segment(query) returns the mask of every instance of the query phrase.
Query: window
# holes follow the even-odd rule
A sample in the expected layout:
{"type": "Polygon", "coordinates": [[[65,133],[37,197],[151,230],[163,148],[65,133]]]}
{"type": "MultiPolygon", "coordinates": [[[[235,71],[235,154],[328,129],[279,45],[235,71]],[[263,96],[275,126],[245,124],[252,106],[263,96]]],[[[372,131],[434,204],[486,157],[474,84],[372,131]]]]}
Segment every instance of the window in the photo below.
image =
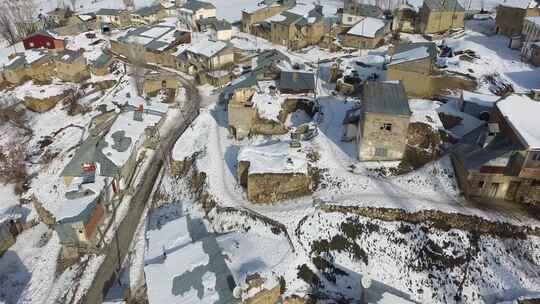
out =
{"type": "Polygon", "coordinates": [[[385,148],[376,148],[375,151],[375,156],[380,157],[386,157],[387,155],[387,149],[385,148]]]}
{"type": "Polygon", "coordinates": [[[533,153],[532,158],[532,159],[536,161],[540,161],[540,152],[535,152],[537,153],[533,153]]]}
{"type": "Polygon", "coordinates": [[[51,46],[50,42],[46,42],[46,46],[49,47],[51,46]]]}
{"type": "Polygon", "coordinates": [[[480,181],[479,183],[478,181],[478,188],[483,188],[484,186],[484,181],[480,181]]]}
{"type": "Polygon", "coordinates": [[[380,128],[382,130],[388,131],[392,131],[392,124],[390,123],[383,123],[380,128]]]}
{"type": "Polygon", "coordinates": [[[352,22],[353,20],[353,18],[349,16],[347,19],[348,22],[352,22]]]}
{"type": "Polygon", "coordinates": [[[30,47],[34,47],[34,43],[32,42],[30,42],[29,45],[30,47]]]}

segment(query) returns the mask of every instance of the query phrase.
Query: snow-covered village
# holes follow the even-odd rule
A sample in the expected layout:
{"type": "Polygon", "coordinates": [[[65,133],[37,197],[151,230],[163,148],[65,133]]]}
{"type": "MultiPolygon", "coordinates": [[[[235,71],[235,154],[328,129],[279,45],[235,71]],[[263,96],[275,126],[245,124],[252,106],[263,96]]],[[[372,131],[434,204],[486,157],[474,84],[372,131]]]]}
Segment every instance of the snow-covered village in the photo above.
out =
{"type": "Polygon", "coordinates": [[[0,303],[51,303],[246,304],[441,303],[540,304],[540,119],[540,0],[0,0],[0,303]]]}

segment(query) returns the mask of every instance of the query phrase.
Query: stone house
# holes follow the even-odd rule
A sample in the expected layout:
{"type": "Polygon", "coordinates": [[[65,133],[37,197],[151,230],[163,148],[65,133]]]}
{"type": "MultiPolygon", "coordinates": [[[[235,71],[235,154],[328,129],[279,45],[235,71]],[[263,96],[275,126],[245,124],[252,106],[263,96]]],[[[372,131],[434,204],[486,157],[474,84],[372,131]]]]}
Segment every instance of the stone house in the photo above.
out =
{"type": "Polygon", "coordinates": [[[342,36],[342,45],[346,47],[365,49],[372,49],[378,47],[384,40],[385,35],[390,31],[390,23],[386,22],[385,20],[371,17],[362,17],[359,21],[342,36]]]}
{"type": "Polygon", "coordinates": [[[484,147],[467,154],[454,154],[453,159],[460,187],[466,196],[537,204],[540,203],[540,140],[540,135],[535,114],[540,110],[540,103],[522,95],[513,94],[496,103],[489,121],[489,135],[484,147]]]}
{"type": "Polygon", "coordinates": [[[290,49],[296,50],[304,48],[308,46],[318,44],[325,34],[326,26],[322,12],[322,6],[317,5],[306,14],[302,15],[294,9],[282,12],[281,14],[270,18],[271,28],[271,42],[277,44],[285,46],[290,49]]]}
{"type": "Polygon", "coordinates": [[[197,21],[198,27],[200,31],[205,32],[211,32],[211,37],[215,40],[228,41],[232,39],[232,33],[233,33],[231,24],[225,20],[220,20],[214,17],[209,18],[201,19],[197,21]]]}
{"type": "Polygon", "coordinates": [[[353,26],[359,22],[366,17],[377,18],[381,18],[383,15],[383,10],[376,5],[361,3],[356,0],[345,0],[343,8],[338,8],[339,23],[344,27],[348,28],[353,26]]]}
{"type": "Polygon", "coordinates": [[[91,62],[89,66],[90,70],[94,75],[99,76],[104,76],[110,73],[111,71],[111,67],[113,63],[114,62],[113,57],[108,54],[104,53],[102,53],[97,59],[91,62]]]}
{"type": "Polygon", "coordinates": [[[283,200],[290,199],[306,195],[312,194],[312,182],[308,172],[308,167],[306,153],[300,148],[290,148],[288,142],[278,142],[276,143],[270,143],[254,146],[246,146],[241,149],[238,154],[237,177],[240,184],[246,188],[248,200],[255,203],[272,203],[283,200]]]}
{"type": "Polygon", "coordinates": [[[228,123],[230,132],[235,138],[240,139],[256,134],[269,135],[276,135],[288,133],[289,129],[285,124],[287,117],[292,113],[298,110],[304,111],[308,115],[313,117],[315,110],[313,101],[314,79],[313,73],[303,72],[298,71],[294,72],[282,71],[279,80],[257,80],[256,75],[252,75],[252,81],[248,81],[238,86],[233,92],[232,96],[228,102],[228,123]]]}
{"type": "Polygon", "coordinates": [[[357,140],[358,148],[358,156],[361,161],[381,161],[400,160],[403,158],[407,142],[408,129],[411,113],[404,86],[401,82],[366,82],[363,88],[362,97],[362,110],[359,123],[357,140]]]}
{"type": "Polygon", "coordinates": [[[390,62],[387,66],[386,79],[391,81],[396,80],[402,81],[408,96],[423,97],[431,96],[434,90],[431,81],[431,76],[436,72],[435,62],[437,55],[437,49],[435,43],[430,42],[426,43],[411,43],[398,45],[393,51],[390,62]]]}
{"type": "Polygon", "coordinates": [[[180,23],[184,24],[186,26],[190,29],[197,29],[197,21],[208,18],[216,17],[216,7],[212,4],[208,2],[201,1],[195,0],[189,0],[181,6],[179,10],[179,14],[178,18],[180,23]]]}
{"type": "Polygon", "coordinates": [[[95,13],[98,26],[103,29],[106,26],[118,27],[119,28],[125,27],[130,25],[131,19],[128,11],[124,10],[113,9],[101,8],[95,13]]]}
{"type": "Polygon", "coordinates": [[[523,44],[521,50],[521,54],[522,60],[527,61],[535,65],[540,65],[540,16],[533,17],[526,17],[523,25],[522,34],[523,44]]]}
{"type": "Polygon", "coordinates": [[[48,22],[51,22],[56,25],[64,25],[66,24],[68,19],[73,15],[73,11],[69,9],[57,7],[53,10],[46,13],[46,17],[48,22]]]}
{"type": "Polygon", "coordinates": [[[3,74],[6,82],[17,85],[29,80],[33,80],[41,82],[45,82],[50,81],[50,76],[54,71],[55,65],[53,56],[46,52],[41,50],[38,51],[30,50],[23,53],[17,53],[4,68],[4,72],[3,74]]]}
{"type": "Polygon", "coordinates": [[[90,13],[88,14],[78,14],[73,16],[69,18],[66,25],[58,27],[53,30],[61,36],[73,36],[85,32],[97,29],[97,22],[95,14],[90,13]]]}
{"type": "Polygon", "coordinates": [[[124,35],[115,39],[111,39],[111,51],[129,58],[137,57],[142,55],[145,61],[149,63],[158,64],[173,68],[177,66],[177,61],[174,53],[177,47],[183,44],[188,44],[191,40],[191,33],[177,30],[176,27],[165,24],[157,24],[149,26],[143,26],[128,32],[124,35]]]}
{"type": "Polygon", "coordinates": [[[249,8],[243,8],[242,10],[241,31],[247,33],[253,33],[253,26],[258,24],[269,19],[270,18],[280,14],[285,11],[292,8],[296,5],[296,0],[267,0],[260,3],[263,5],[257,5],[253,7],[249,8]]]}
{"type": "Polygon", "coordinates": [[[419,32],[425,34],[434,34],[444,32],[448,30],[463,28],[464,26],[464,19],[465,11],[464,9],[457,0],[425,0],[419,11],[417,24],[419,32]]]}
{"type": "Polygon", "coordinates": [[[180,82],[177,75],[173,73],[163,73],[151,72],[153,73],[148,73],[144,76],[143,87],[143,93],[148,96],[152,96],[163,90],[167,92],[169,96],[176,96],[178,90],[181,86],[180,82]]]}
{"type": "Polygon", "coordinates": [[[57,54],[55,58],[56,70],[56,76],[64,81],[73,82],[81,82],[86,79],[90,78],[90,73],[87,64],[86,59],[83,55],[83,50],[81,49],[77,51],[65,50],[57,54]]]}
{"type": "Polygon", "coordinates": [[[525,2],[521,1],[502,3],[497,7],[496,24],[496,33],[510,37],[522,34],[525,18],[528,17],[540,16],[540,4],[534,0],[526,1],[525,2]]]}
{"type": "Polygon", "coordinates": [[[191,75],[196,75],[200,82],[204,82],[205,74],[209,72],[221,70],[228,70],[234,65],[234,51],[230,44],[222,41],[215,41],[207,38],[203,38],[187,46],[176,53],[177,68],[191,75]]]}
{"type": "Polygon", "coordinates": [[[141,8],[136,10],[130,14],[130,19],[132,24],[152,24],[157,23],[161,20],[168,16],[167,15],[166,11],[161,4],[157,4],[141,8]]]}
{"type": "Polygon", "coordinates": [[[32,49],[43,48],[59,50],[63,50],[65,47],[65,40],[61,38],[55,33],[51,31],[40,31],[29,36],[23,39],[23,45],[26,50],[32,49]]]}

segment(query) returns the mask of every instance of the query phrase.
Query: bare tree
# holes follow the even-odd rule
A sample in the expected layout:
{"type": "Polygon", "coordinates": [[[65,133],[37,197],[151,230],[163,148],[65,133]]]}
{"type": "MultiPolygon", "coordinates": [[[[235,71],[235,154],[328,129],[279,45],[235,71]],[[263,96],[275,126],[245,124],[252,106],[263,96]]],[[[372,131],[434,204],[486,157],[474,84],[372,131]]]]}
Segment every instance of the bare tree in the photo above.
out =
{"type": "Polygon", "coordinates": [[[15,1],[5,1],[0,4],[0,35],[9,42],[13,44],[22,38],[27,36],[41,29],[42,25],[35,17],[37,11],[37,7],[34,0],[19,0],[15,1]]]}
{"type": "Polygon", "coordinates": [[[134,82],[136,86],[138,95],[143,95],[143,88],[145,68],[146,61],[145,60],[145,51],[142,45],[133,44],[133,47],[130,48],[128,58],[130,62],[130,75],[134,82]]]}
{"type": "Polygon", "coordinates": [[[126,9],[130,10],[134,9],[135,5],[134,4],[134,0],[122,0],[126,8],[126,9]]]}
{"type": "Polygon", "coordinates": [[[71,5],[71,9],[74,11],[77,11],[77,6],[76,8],[78,1],[79,0],[70,0],[71,5]]]}
{"type": "Polygon", "coordinates": [[[4,10],[0,10],[0,36],[7,41],[10,45],[14,44],[18,41],[17,37],[18,38],[16,30],[14,25],[8,13],[4,10]]]}

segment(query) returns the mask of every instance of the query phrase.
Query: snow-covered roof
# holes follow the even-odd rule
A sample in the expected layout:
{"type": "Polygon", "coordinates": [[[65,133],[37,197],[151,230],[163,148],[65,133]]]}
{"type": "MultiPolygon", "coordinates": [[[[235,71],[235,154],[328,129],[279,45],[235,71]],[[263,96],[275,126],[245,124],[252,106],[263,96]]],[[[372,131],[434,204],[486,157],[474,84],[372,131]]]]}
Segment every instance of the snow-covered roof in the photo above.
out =
{"type": "Polygon", "coordinates": [[[215,55],[226,48],[228,44],[222,41],[211,40],[209,37],[205,36],[197,41],[196,41],[187,47],[184,51],[188,51],[192,53],[202,55],[209,58],[215,55]]]}
{"type": "Polygon", "coordinates": [[[496,106],[520,138],[526,147],[526,148],[535,150],[540,148],[540,124],[538,120],[538,115],[540,112],[540,102],[534,101],[523,95],[513,94],[496,103],[496,106]]]}
{"type": "Polygon", "coordinates": [[[134,113],[131,111],[119,114],[105,138],[107,145],[102,151],[104,155],[108,157],[116,166],[121,167],[124,165],[131,155],[134,147],[144,134],[144,132],[147,127],[156,125],[160,120],[162,116],[152,114],[142,113],[143,119],[141,122],[133,119],[134,113]]]}
{"type": "Polygon", "coordinates": [[[534,16],[530,17],[527,17],[524,19],[530,22],[535,24],[535,26],[540,27],[540,16],[534,16]]]}
{"type": "Polygon", "coordinates": [[[464,90],[462,93],[463,101],[466,102],[474,103],[480,106],[487,107],[492,107],[494,106],[496,101],[497,101],[502,97],[495,95],[478,93],[464,90]]]}
{"type": "Polygon", "coordinates": [[[410,122],[418,122],[428,124],[436,130],[445,128],[438,114],[437,110],[440,106],[440,103],[438,101],[417,99],[413,99],[409,101],[409,106],[411,110],[412,114],[410,122]]]}
{"type": "Polygon", "coordinates": [[[250,146],[243,147],[239,152],[238,157],[238,161],[245,161],[250,163],[249,170],[249,174],[261,174],[272,173],[279,174],[296,173],[307,174],[307,168],[308,170],[306,154],[300,148],[291,148],[288,142],[273,142],[260,145],[250,146]]]}
{"type": "Polygon", "coordinates": [[[84,217],[83,213],[87,213],[85,217],[89,217],[94,206],[93,205],[105,186],[105,177],[96,175],[95,182],[82,184],[82,177],[77,177],[73,179],[66,191],[64,197],[65,199],[62,203],[60,208],[56,214],[54,214],[58,222],[65,223],[74,220],[78,221],[83,220],[80,216],[84,217]]]}
{"type": "Polygon", "coordinates": [[[397,47],[394,54],[391,57],[391,61],[388,65],[398,64],[406,62],[424,59],[430,57],[434,58],[436,55],[436,47],[434,43],[430,42],[426,43],[418,43],[402,44],[397,47]]]}
{"type": "Polygon", "coordinates": [[[145,256],[145,260],[150,262],[155,259],[163,256],[163,250],[168,251],[177,247],[185,245],[192,242],[192,239],[189,234],[187,226],[187,221],[186,217],[180,217],[180,218],[170,221],[161,226],[160,229],[148,229],[146,232],[146,237],[148,240],[145,256]]]}
{"type": "Polygon", "coordinates": [[[380,30],[384,28],[386,23],[384,20],[377,18],[369,17],[365,17],[350,29],[346,34],[365,37],[374,38],[380,30]]]}
{"type": "Polygon", "coordinates": [[[150,26],[145,26],[137,28],[128,32],[124,35],[118,38],[119,41],[144,45],[145,48],[156,51],[162,51],[168,48],[176,42],[179,32],[177,31],[175,26],[171,26],[169,21],[150,26]]]}
{"type": "Polygon", "coordinates": [[[535,0],[503,0],[500,4],[501,6],[515,8],[519,8],[523,9],[539,7],[540,6],[540,2],[539,2],[535,0]]]}

